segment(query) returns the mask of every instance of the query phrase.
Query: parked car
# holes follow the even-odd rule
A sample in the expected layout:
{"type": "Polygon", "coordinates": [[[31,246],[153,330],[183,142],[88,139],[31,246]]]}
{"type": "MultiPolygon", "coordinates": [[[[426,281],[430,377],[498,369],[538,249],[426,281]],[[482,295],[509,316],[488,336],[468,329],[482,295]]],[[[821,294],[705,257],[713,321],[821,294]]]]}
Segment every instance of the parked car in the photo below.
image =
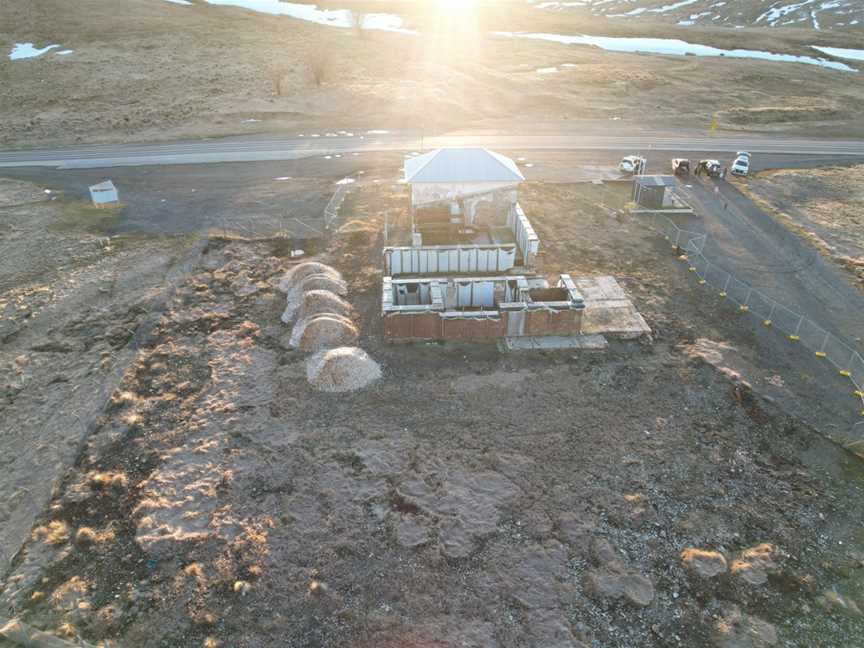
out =
{"type": "Polygon", "coordinates": [[[722,167],[719,161],[714,159],[705,159],[699,161],[696,168],[695,175],[706,175],[713,178],[720,177],[722,172],[722,167]]]}
{"type": "Polygon", "coordinates": [[[685,176],[689,175],[690,171],[690,159],[676,158],[672,160],[672,166],[673,174],[677,176],[685,176]]]}
{"type": "Polygon", "coordinates": [[[736,157],[731,167],[731,174],[738,176],[746,176],[749,174],[751,159],[750,153],[745,151],[739,151],[736,155],[736,157]]]}
{"type": "Polygon", "coordinates": [[[642,174],[645,168],[646,162],[645,158],[637,155],[631,155],[623,158],[619,163],[618,168],[621,173],[633,175],[642,174]]]}

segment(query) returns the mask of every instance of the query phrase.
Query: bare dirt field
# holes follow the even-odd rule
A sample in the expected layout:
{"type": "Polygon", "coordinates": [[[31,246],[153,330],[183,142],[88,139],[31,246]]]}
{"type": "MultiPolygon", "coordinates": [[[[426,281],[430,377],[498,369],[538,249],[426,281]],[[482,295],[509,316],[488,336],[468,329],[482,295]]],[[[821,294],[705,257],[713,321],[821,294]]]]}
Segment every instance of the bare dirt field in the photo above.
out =
{"type": "MultiPolygon", "coordinates": [[[[325,130],[422,129],[429,133],[465,128],[497,130],[566,130],[579,121],[592,120],[629,128],[657,127],[708,129],[716,116],[719,129],[799,132],[850,137],[861,134],[862,84],[850,82],[855,74],[804,65],[736,59],[624,54],[546,42],[490,37],[493,31],[530,31],[569,34],[679,38],[720,48],[746,47],[781,53],[813,55],[814,34],[808,30],[679,28],[647,21],[617,21],[536,10],[525,3],[496,4],[471,17],[450,18],[412,2],[368,3],[366,10],[398,12],[419,35],[337,29],[289,18],[197,2],[189,7],[161,0],[125,0],[122,13],[110,0],[41,0],[37,2],[4,2],[0,8],[0,146],[28,148],[85,143],[147,141],[253,133],[323,134],[325,130]],[[18,42],[55,43],[74,52],[64,57],[51,52],[34,59],[9,60],[5,54],[18,42]],[[326,63],[320,86],[309,72],[323,59],[326,63]],[[537,69],[558,67],[557,74],[538,74],[537,69]]],[[[825,45],[853,47],[846,35],[821,33],[818,40],[825,45]]]]}
{"type": "Polygon", "coordinates": [[[168,272],[192,243],[185,237],[104,236],[116,222],[116,212],[97,209],[23,182],[0,179],[0,363],[3,378],[0,405],[0,434],[4,444],[0,485],[0,569],[5,570],[38,515],[89,432],[88,424],[102,408],[127,364],[135,357],[134,343],[158,306],[168,272]]]}
{"type": "MultiPolygon", "coordinates": [[[[279,321],[285,297],[274,287],[290,263],[282,242],[211,238],[157,311],[158,319],[128,357],[117,383],[10,569],[2,596],[4,611],[57,634],[130,646],[467,646],[478,647],[855,646],[864,630],[864,540],[859,529],[864,474],[856,460],[802,421],[783,414],[782,402],[810,391],[813,416],[831,425],[830,381],[798,377],[771,344],[737,322],[739,315],[695,291],[663,241],[624,211],[628,191],[613,186],[525,184],[521,200],[541,238],[540,271],[617,275],[655,332],[652,342],[616,344],[605,353],[501,354],[493,345],[384,345],[380,333],[380,226],[406,209],[404,185],[371,182],[352,189],[342,208],[343,230],[318,257],[344,273],[358,318],[361,345],[384,369],[383,379],[359,393],[323,394],[306,383],[305,355],[286,347],[289,329],[279,321]]],[[[10,396],[7,409],[52,384],[45,378],[10,396]]],[[[32,435],[39,422],[22,419],[15,429],[32,435]]],[[[103,327],[79,335],[95,341],[103,327]]]]}
{"type": "Polygon", "coordinates": [[[860,289],[864,289],[864,218],[859,207],[864,199],[864,165],[812,169],[766,171],[747,179],[741,186],[749,197],[849,273],[860,289]]]}

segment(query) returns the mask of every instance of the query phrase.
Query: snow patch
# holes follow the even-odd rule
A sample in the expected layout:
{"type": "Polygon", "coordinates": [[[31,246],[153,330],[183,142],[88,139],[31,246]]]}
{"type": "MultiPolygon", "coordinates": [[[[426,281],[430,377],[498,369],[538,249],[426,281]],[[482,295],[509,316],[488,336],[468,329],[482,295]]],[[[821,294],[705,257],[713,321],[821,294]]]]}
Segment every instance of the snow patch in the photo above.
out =
{"type": "Polygon", "coordinates": [[[852,60],[860,60],[864,61],[864,50],[860,49],[853,49],[817,46],[810,46],[814,49],[831,56],[852,60]]]}
{"type": "MultiPolygon", "coordinates": [[[[207,4],[240,7],[254,11],[275,15],[281,15],[322,25],[340,28],[354,28],[356,19],[352,11],[347,9],[319,9],[317,5],[286,2],[279,0],[206,0],[207,4]]],[[[374,13],[363,16],[362,29],[412,34],[417,32],[403,28],[403,18],[392,14],[374,13]]]]}
{"type": "Polygon", "coordinates": [[[24,43],[15,43],[9,55],[9,60],[16,60],[30,58],[36,58],[53,49],[61,47],[57,44],[52,44],[40,49],[30,42],[24,43]]]}
{"type": "Polygon", "coordinates": [[[593,46],[608,51],[628,53],[644,53],[664,55],[690,55],[712,57],[745,58],[781,62],[803,63],[841,71],[858,72],[854,68],[842,63],[819,58],[741,49],[727,50],[704,45],[691,43],[677,39],[589,36],[585,35],[564,35],[545,33],[505,32],[492,32],[496,36],[511,38],[523,38],[550,41],[564,44],[593,46]]]}

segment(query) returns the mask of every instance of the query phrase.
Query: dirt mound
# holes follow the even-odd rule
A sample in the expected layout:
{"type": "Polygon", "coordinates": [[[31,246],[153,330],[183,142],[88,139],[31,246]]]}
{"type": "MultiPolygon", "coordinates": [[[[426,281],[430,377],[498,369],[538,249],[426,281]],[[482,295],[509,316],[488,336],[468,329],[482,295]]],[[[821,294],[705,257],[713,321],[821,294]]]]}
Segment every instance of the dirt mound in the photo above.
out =
{"type": "Polygon", "coordinates": [[[283,322],[288,323],[294,319],[303,303],[304,295],[309,292],[316,291],[327,291],[339,297],[347,296],[347,286],[341,277],[335,277],[325,273],[308,275],[298,283],[291,286],[287,292],[287,305],[281,318],[283,322]]]}
{"type": "Polygon", "coordinates": [[[323,314],[335,314],[350,319],[354,318],[355,313],[352,305],[332,291],[316,289],[302,293],[296,311],[292,313],[287,306],[282,318],[283,323],[289,323],[295,314],[298,319],[303,319],[323,314]]]}
{"type": "Polygon", "coordinates": [[[381,377],[381,371],[379,365],[362,349],[355,347],[341,347],[318,353],[310,357],[307,363],[307,377],[310,384],[320,391],[337,392],[355,391],[364,388],[381,377]]]}
{"type": "Polygon", "coordinates": [[[342,279],[341,274],[336,270],[330,266],[319,262],[309,261],[293,267],[283,276],[278,285],[279,290],[284,293],[288,293],[296,286],[300,284],[303,280],[312,275],[326,275],[341,282],[342,279]]]}
{"type": "Polygon", "coordinates": [[[374,223],[364,220],[355,219],[347,222],[338,229],[339,234],[355,234],[359,233],[368,234],[374,233],[378,231],[378,226],[374,223]]]}
{"type": "Polygon", "coordinates": [[[294,326],[289,342],[290,346],[305,351],[316,351],[355,343],[358,337],[358,330],[350,320],[345,317],[331,313],[308,317],[300,320],[294,326]]]}

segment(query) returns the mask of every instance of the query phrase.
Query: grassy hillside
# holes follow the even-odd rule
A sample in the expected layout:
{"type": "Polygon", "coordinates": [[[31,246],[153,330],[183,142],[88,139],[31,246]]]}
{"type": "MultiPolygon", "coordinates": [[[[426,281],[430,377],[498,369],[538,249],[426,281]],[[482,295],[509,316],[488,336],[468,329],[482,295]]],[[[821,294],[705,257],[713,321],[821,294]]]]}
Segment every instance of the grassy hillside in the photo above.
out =
{"type": "MultiPolygon", "coordinates": [[[[721,58],[669,57],[610,53],[592,48],[488,37],[489,31],[516,30],[682,38],[718,47],[746,47],[801,54],[814,37],[808,30],[736,30],[672,27],[659,23],[583,18],[563,12],[544,12],[520,3],[453,17],[418,3],[352,3],[357,10],[398,11],[421,36],[331,28],[288,18],[198,3],[187,7],[162,0],[125,0],[122,13],[110,0],[43,0],[38,3],[4,3],[0,8],[0,51],[9,52],[14,43],[57,44],[61,47],[36,58],[18,60],[0,59],[0,146],[8,148],[84,142],[136,141],[258,132],[298,132],[333,129],[418,128],[434,132],[458,128],[559,129],[578,120],[621,120],[624,124],[707,128],[715,115],[739,114],[741,110],[810,105],[830,95],[830,110],[803,116],[779,110],[782,122],[730,119],[730,128],[784,129],[850,135],[864,132],[858,113],[864,91],[851,74],[807,66],[721,58]],[[562,65],[556,74],[538,74],[536,69],[562,65]],[[323,68],[319,85],[310,70],[323,68]],[[55,53],[64,48],[75,51],[65,57],[55,53]]],[[[849,45],[837,36],[819,42],[836,46],[849,45]]]]}

